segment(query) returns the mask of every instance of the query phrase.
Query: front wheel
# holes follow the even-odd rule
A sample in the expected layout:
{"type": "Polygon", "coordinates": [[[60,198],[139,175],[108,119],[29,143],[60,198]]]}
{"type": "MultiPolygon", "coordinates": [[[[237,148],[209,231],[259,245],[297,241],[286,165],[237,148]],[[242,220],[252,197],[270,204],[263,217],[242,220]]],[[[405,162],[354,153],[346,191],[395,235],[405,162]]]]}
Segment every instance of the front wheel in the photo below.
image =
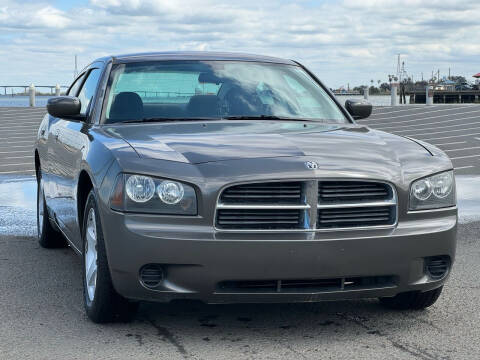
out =
{"type": "Polygon", "coordinates": [[[424,309],[434,304],[438,299],[442,291],[443,286],[439,287],[439,288],[425,292],[415,291],[400,293],[393,297],[387,297],[379,299],[382,304],[390,308],[401,310],[419,310],[424,309]]]}
{"type": "Polygon", "coordinates": [[[87,315],[94,323],[102,323],[111,322],[116,320],[123,321],[130,321],[138,308],[138,303],[130,302],[118,294],[113,287],[108,264],[103,235],[95,194],[92,189],[88,196],[84,212],[83,231],[84,251],[83,262],[84,268],[83,275],[84,303],[87,315]]]}

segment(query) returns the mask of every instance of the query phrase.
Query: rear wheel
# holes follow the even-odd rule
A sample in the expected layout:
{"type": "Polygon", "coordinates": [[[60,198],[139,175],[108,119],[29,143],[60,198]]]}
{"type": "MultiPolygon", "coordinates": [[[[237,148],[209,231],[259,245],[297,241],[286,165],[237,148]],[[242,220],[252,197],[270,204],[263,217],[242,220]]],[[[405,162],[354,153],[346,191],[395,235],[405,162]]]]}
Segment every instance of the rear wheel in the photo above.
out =
{"type": "Polygon", "coordinates": [[[45,197],[41,172],[39,169],[39,173],[37,181],[37,231],[38,241],[41,246],[45,248],[54,248],[63,247],[67,246],[67,242],[60,232],[55,229],[52,225],[49,218],[45,200],[45,197]]]}
{"type": "Polygon", "coordinates": [[[419,310],[424,309],[434,304],[438,299],[444,287],[442,286],[436,289],[424,292],[416,291],[400,293],[393,297],[387,297],[379,299],[382,304],[388,307],[393,309],[404,310],[419,310]]]}
{"type": "Polygon", "coordinates": [[[94,323],[103,323],[115,321],[128,321],[132,319],[138,307],[138,303],[131,302],[119,295],[113,287],[107,259],[105,247],[95,194],[92,190],[89,194],[87,199],[84,213],[83,236],[84,245],[83,268],[84,303],[87,315],[94,323]]]}

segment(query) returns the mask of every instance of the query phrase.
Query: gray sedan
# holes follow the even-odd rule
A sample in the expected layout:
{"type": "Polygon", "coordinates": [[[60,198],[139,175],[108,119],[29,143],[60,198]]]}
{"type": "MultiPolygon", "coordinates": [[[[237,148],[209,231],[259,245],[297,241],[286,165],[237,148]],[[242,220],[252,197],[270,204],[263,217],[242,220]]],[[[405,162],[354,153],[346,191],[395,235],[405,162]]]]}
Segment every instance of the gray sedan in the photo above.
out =
{"type": "Polygon", "coordinates": [[[378,297],[384,305],[399,309],[421,309],[432,305],[439,297],[454,260],[456,243],[457,209],[452,163],[440,149],[426,143],[377,131],[355,123],[355,119],[368,117],[373,109],[368,103],[349,101],[342,107],[328,89],[309,71],[296,61],[242,54],[177,52],[126,55],[97,59],[82,71],[64,96],[50,99],[35,144],[35,161],[38,190],[38,240],[43,247],[71,246],[84,260],[83,282],[85,310],[94,323],[130,319],[141,300],[166,302],[176,299],[195,299],[210,303],[251,302],[297,302],[378,297]]]}

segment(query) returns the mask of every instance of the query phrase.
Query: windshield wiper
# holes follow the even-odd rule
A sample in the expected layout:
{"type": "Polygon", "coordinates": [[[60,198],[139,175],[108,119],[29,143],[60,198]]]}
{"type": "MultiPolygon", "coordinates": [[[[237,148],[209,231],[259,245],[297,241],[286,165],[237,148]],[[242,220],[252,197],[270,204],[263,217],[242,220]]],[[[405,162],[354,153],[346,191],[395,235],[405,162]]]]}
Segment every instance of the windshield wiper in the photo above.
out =
{"type": "Polygon", "coordinates": [[[216,120],[220,120],[220,118],[208,117],[183,118],[160,117],[159,117],[153,117],[149,118],[135,119],[130,120],[122,121],[122,123],[133,123],[154,122],[164,122],[183,121],[205,121],[216,120]]]}
{"type": "Polygon", "coordinates": [[[297,118],[283,117],[272,115],[256,115],[254,116],[226,116],[221,119],[232,120],[274,120],[293,121],[314,121],[309,119],[297,118]]]}

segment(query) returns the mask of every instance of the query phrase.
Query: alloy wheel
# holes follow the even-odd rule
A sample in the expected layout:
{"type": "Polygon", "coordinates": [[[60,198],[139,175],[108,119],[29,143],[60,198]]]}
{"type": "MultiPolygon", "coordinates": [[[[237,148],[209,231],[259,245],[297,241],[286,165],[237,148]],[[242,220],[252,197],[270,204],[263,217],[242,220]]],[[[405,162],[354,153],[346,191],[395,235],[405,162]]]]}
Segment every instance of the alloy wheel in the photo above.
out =
{"type": "Polygon", "coordinates": [[[39,239],[42,235],[44,218],[44,197],[43,186],[41,182],[41,180],[39,180],[40,182],[38,186],[37,197],[37,227],[38,235],[39,239]]]}
{"type": "Polygon", "coordinates": [[[94,300],[96,286],[97,274],[97,235],[96,220],[95,211],[92,207],[88,213],[86,230],[85,234],[86,238],[85,245],[85,277],[87,292],[88,297],[90,301],[94,300]]]}

